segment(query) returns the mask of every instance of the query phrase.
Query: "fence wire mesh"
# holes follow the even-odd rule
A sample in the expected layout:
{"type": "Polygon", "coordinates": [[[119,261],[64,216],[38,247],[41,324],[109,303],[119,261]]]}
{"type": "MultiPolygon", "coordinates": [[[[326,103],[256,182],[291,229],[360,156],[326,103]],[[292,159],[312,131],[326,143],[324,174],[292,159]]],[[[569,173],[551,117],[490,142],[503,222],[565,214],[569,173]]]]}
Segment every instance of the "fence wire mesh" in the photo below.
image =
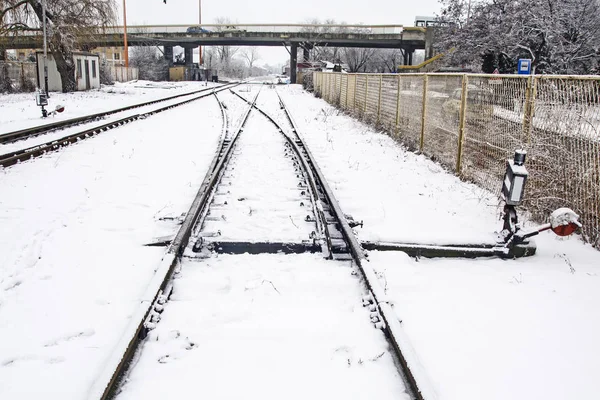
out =
{"type": "Polygon", "coordinates": [[[385,130],[412,149],[422,151],[465,179],[474,182],[495,193],[499,193],[507,159],[519,148],[526,148],[529,177],[524,205],[534,219],[544,222],[552,211],[560,207],[570,207],[582,217],[584,239],[600,249],[600,77],[558,76],[524,76],[461,74],[341,74],[316,72],[315,92],[329,102],[343,108],[365,121],[385,130]]]}

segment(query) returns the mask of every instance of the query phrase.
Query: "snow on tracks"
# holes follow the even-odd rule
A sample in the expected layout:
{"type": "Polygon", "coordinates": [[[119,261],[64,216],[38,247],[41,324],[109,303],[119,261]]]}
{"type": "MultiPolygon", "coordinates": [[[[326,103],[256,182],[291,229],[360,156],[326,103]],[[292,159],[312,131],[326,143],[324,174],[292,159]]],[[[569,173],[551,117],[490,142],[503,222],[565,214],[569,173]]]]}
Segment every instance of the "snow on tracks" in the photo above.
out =
{"type": "Polygon", "coordinates": [[[3,339],[0,343],[0,381],[11,383],[0,386],[0,398],[46,397],[68,399],[81,399],[99,369],[108,351],[119,338],[128,318],[164,253],[163,249],[142,246],[156,237],[177,232],[176,223],[159,221],[162,216],[175,216],[186,210],[211,160],[220,134],[221,120],[217,102],[208,98],[115,130],[57,153],[50,153],[33,162],[26,162],[0,172],[0,222],[3,228],[0,233],[0,328],[3,339]],[[200,109],[205,118],[197,119],[200,109]]]}

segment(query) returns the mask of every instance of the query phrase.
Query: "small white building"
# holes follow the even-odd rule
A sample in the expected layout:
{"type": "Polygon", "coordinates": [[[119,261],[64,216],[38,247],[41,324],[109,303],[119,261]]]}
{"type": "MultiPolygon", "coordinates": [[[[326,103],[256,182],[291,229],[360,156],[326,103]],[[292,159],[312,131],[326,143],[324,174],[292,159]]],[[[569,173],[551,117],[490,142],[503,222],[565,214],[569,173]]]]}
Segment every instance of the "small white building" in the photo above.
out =
{"type": "MultiPolygon", "coordinates": [[[[75,64],[75,75],[77,86],[77,90],[81,91],[93,89],[100,87],[99,55],[91,53],[77,52],[73,54],[75,64]]],[[[51,53],[48,53],[47,63],[48,69],[48,91],[62,91],[62,81],[57,69],[55,60],[53,58],[51,53]]],[[[36,54],[38,77],[38,87],[42,88],[44,79],[43,58],[43,52],[38,51],[36,54]]]]}

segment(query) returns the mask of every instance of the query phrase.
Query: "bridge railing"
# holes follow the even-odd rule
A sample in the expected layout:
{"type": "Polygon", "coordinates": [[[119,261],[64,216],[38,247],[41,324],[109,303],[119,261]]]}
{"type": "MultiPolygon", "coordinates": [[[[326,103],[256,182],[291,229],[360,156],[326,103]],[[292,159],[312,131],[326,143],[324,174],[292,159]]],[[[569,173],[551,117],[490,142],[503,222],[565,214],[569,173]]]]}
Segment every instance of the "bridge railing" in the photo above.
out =
{"type": "Polygon", "coordinates": [[[600,76],[542,76],[459,74],[353,74],[316,72],[314,78],[315,93],[327,101],[384,130],[408,146],[433,158],[454,173],[495,193],[499,193],[505,169],[505,160],[512,157],[515,149],[524,148],[528,153],[526,165],[530,173],[524,206],[534,220],[545,220],[554,209],[565,206],[573,209],[580,215],[583,222],[583,237],[600,250],[600,76]]]}
{"type": "MultiPolygon", "coordinates": [[[[200,24],[181,24],[179,25],[129,25],[127,28],[127,34],[164,33],[188,33],[188,28],[201,28],[205,31],[198,29],[194,34],[206,34],[227,32],[284,33],[312,32],[313,33],[358,33],[375,35],[382,34],[400,34],[406,29],[413,29],[423,30],[423,28],[405,28],[401,25],[331,25],[309,24],[200,24]]],[[[122,26],[115,26],[100,29],[107,34],[121,34],[124,30],[122,26]]],[[[15,35],[24,36],[37,36],[41,34],[41,31],[30,31],[16,32],[15,35]]]]}

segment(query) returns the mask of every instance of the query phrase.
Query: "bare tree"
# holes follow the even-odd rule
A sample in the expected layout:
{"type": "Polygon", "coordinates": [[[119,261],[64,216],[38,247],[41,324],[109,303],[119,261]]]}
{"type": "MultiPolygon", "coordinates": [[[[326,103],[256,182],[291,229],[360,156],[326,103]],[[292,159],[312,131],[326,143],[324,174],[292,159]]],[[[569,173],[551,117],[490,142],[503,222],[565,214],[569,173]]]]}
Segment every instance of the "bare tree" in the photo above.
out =
{"type": "Polygon", "coordinates": [[[248,68],[250,72],[250,74],[252,73],[252,69],[254,64],[260,57],[257,46],[250,46],[252,47],[248,47],[241,52],[241,54],[243,58],[247,63],[248,68]]]}
{"type": "MultiPolygon", "coordinates": [[[[343,48],[342,54],[346,64],[347,64],[350,71],[348,72],[359,72],[361,68],[365,67],[370,58],[374,55],[376,49],[366,48],[343,48]]],[[[362,72],[365,72],[364,68],[362,72]]]]}
{"type": "MultiPolygon", "coordinates": [[[[49,39],[48,47],[57,65],[58,71],[61,77],[63,93],[76,90],[75,71],[75,65],[72,52],[78,48],[82,48],[81,39],[98,33],[100,29],[114,22],[116,6],[115,0],[54,0],[47,3],[46,20],[49,39]]],[[[16,32],[30,30],[39,30],[42,24],[43,18],[42,4],[40,0],[3,0],[0,4],[0,21],[4,32],[16,32]]]]}

